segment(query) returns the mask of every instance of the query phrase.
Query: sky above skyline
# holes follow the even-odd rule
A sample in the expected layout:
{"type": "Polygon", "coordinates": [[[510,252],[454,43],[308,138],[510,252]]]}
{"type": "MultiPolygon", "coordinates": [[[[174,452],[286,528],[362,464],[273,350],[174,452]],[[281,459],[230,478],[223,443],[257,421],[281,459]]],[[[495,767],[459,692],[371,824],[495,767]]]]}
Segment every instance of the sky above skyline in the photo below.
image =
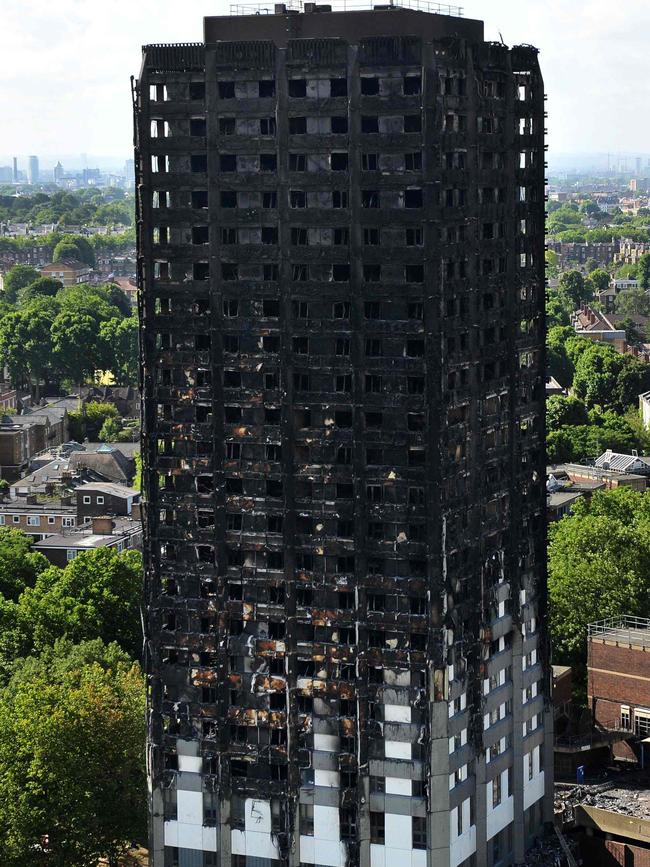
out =
{"type": "MultiPolygon", "coordinates": [[[[0,5],[0,56],[2,60],[0,107],[3,129],[0,138],[0,158],[33,153],[43,156],[67,154],[107,155],[128,158],[132,148],[130,74],[138,75],[142,43],[201,41],[203,15],[228,14],[231,5],[223,0],[188,0],[111,0],[102,4],[83,0],[21,0],[20,4],[4,0],[0,5]]],[[[606,0],[478,0],[466,0],[464,16],[484,19],[486,39],[503,40],[508,44],[529,43],[538,46],[548,97],[550,153],[605,152],[650,153],[650,80],[647,57],[650,44],[650,4],[645,0],[630,0],[620,9],[606,0]]]]}

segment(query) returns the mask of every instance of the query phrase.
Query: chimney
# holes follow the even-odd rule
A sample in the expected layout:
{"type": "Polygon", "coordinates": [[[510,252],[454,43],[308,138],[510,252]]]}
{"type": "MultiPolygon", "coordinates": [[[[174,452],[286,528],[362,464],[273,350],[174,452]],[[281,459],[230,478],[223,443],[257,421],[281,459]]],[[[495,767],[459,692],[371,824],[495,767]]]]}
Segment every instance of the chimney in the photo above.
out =
{"type": "Polygon", "coordinates": [[[92,518],[92,532],[96,535],[111,535],[114,527],[114,521],[109,516],[97,516],[92,518]]]}
{"type": "Polygon", "coordinates": [[[142,519],[141,509],[141,505],[138,501],[138,503],[133,503],[130,516],[133,521],[141,521],[142,519]]]}

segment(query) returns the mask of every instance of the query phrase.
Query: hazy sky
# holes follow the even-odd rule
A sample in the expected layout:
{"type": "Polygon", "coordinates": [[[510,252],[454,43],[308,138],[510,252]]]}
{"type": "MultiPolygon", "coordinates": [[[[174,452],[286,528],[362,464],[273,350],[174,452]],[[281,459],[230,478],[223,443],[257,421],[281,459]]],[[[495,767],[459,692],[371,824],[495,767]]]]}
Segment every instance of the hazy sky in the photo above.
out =
{"type": "MultiPolygon", "coordinates": [[[[138,73],[142,43],[201,41],[203,15],[229,13],[229,3],[219,0],[29,0],[0,0],[0,158],[13,154],[80,154],[128,156],[131,145],[131,110],[129,76],[138,73]]],[[[650,152],[650,3],[646,0],[628,0],[620,5],[609,0],[467,0],[464,6],[465,16],[485,19],[486,39],[499,39],[499,31],[507,44],[531,43],[539,47],[549,100],[549,143],[552,152],[650,152]]]]}

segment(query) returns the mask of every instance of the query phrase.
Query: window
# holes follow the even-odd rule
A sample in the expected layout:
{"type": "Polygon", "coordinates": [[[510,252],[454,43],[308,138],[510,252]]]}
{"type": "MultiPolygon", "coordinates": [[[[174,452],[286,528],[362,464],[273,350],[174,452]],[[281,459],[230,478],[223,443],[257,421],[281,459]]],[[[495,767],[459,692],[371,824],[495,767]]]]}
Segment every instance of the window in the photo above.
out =
{"type": "Polygon", "coordinates": [[[368,116],[362,115],[361,120],[361,132],[370,134],[371,133],[379,133],[379,120],[378,116],[368,116]]]}
{"type": "Polygon", "coordinates": [[[361,76],[361,95],[375,95],[379,94],[379,78],[367,76],[361,76]]]}
{"type": "Polygon", "coordinates": [[[306,196],[306,191],[292,190],[290,192],[290,208],[306,208],[307,201],[306,196]]]}
{"type": "Polygon", "coordinates": [[[220,117],[219,120],[219,135],[233,135],[235,132],[235,117],[220,117]]]}
{"type": "Polygon", "coordinates": [[[262,118],[259,120],[260,130],[260,135],[265,136],[274,136],[276,133],[276,120],[272,117],[267,118],[262,118]]]}
{"type": "MultiPolygon", "coordinates": [[[[237,193],[234,191],[221,191],[220,198],[220,203],[222,208],[237,208],[237,193]]],[[[206,196],[206,202],[205,207],[207,207],[207,193],[206,196]]]]}
{"type": "Polygon", "coordinates": [[[313,804],[307,804],[301,803],[299,806],[299,819],[300,835],[313,836],[314,832],[314,808],[313,804]]]}
{"type": "Polygon", "coordinates": [[[30,526],[40,526],[41,521],[40,520],[40,516],[28,516],[27,519],[27,524],[30,526]]]}
{"type": "Polygon", "coordinates": [[[220,99],[235,99],[235,85],[234,81],[220,81],[218,86],[219,96],[220,99]]]}
{"type": "Polygon", "coordinates": [[[385,814],[370,810],[370,831],[371,843],[383,845],[385,842],[385,814]]]}
{"type": "Polygon", "coordinates": [[[423,194],[421,189],[406,189],[404,195],[404,208],[421,208],[423,204],[423,194]]]}
{"type": "Polygon", "coordinates": [[[421,93],[421,86],[422,84],[421,75],[418,74],[406,75],[403,82],[403,91],[404,95],[417,95],[421,93]]]}
{"type": "Polygon", "coordinates": [[[288,86],[289,97],[294,98],[302,98],[306,97],[306,79],[290,79],[288,86]]]}
{"type": "Polygon", "coordinates": [[[277,208],[277,191],[269,191],[263,192],[262,199],[262,207],[265,209],[273,209],[277,208]]]}
{"type": "Polygon", "coordinates": [[[289,153],[289,169],[292,171],[297,171],[304,172],[306,169],[306,154],[302,153],[289,153]]]}
{"type": "Polygon", "coordinates": [[[190,136],[206,136],[206,120],[203,118],[190,118],[190,136]]]}
{"type": "Polygon", "coordinates": [[[412,832],[413,848],[423,850],[427,848],[427,840],[426,817],[421,817],[415,816],[412,820],[412,832]]]}
{"type": "Polygon", "coordinates": [[[345,841],[352,841],[356,840],[357,834],[356,810],[352,808],[340,809],[340,829],[341,839],[345,841]]]}
{"type": "Polygon", "coordinates": [[[330,97],[342,97],[347,96],[347,80],[344,78],[330,78],[330,97]]]}
{"type": "Polygon", "coordinates": [[[502,798],[501,779],[501,775],[497,773],[497,776],[493,779],[492,784],[492,805],[495,809],[501,802],[502,798]]]}
{"type": "Polygon", "coordinates": [[[421,152],[415,152],[411,153],[407,153],[404,155],[405,165],[405,170],[410,171],[421,170],[422,166],[422,156],[421,152]]]}
{"type": "Polygon", "coordinates": [[[344,171],[348,169],[348,152],[333,152],[331,155],[330,166],[332,171],[344,171]]]}
{"type": "Polygon", "coordinates": [[[260,154],[260,170],[263,172],[275,172],[277,168],[277,158],[276,154],[260,154]]]}
{"type": "Polygon", "coordinates": [[[334,134],[346,134],[348,131],[348,120],[346,116],[335,116],[331,118],[331,132],[334,134]]]}
{"type": "Polygon", "coordinates": [[[404,115],[404,133],[420,132],[422,127],[421,116],[420,114],[416,114],[412,115],[404,115]]]}
{"type": "Polygon", "coordinates": [[[66,552],[66,561],[70,561],[76,558],[77,554],[78,553],[76,549],[67,549],[66,552]]]}
{"type": "Polygon", "coordinates": [[[189,92],[190,100],[203,100],[205,97],[205,81],[194,81],[189,83],[189,92]]]}
{"type": "Polygon", "coordinates": [[[207,154],[192,154],[190,157],[190,167],[192,172],[197,173],[203,173],[207,172],[207,154]]]}
{"type": "Polygon", "coordinates": [[[102,496],[98,495],[96,498],[96,502],[98,505],[103,504],[104,504],[105,498],[102,496]]]}
{"type": "Polygon", "coordinates": [[[307,117],[289,117],[289,134],[305,134],[307,131],[307,117]]]}
{"type": "Polygon", "coordinates": [[[332,208],[348,208],[348,192],[346,191],[334,190],[332,193],[332,208]]]}
{"type": "MultiPolygon", "coordinates": [[[[52,516],[48,516],[48,524],[55,524],[56,519],[52,516]]],[[[4,524],[4,516],[1,516],[0,524],[4,524]]],[[[63,520],[66,521],[65,517],[63,520]]],[[[66,525],[64,524],[64,526],[68,526],[66,525]]]]}
{"type": "Polygon", "coordinates": [[[361,158],[361,166],[362,170],[367,171],[374,171],[378,170],[378,154],[374,153],[362,153],[361,158]]]}
{"type": "Polygon", "coordinates": [[[83,495],[83,504],[90,504],[91,502],[91,497],[88,495],[83,495]]]}
{"type": "Polygon", "coordinates": [[[260,98],[266,98],[275,96],[275,81],[271,79],[272,80],[260,80],[258,83],[258,94],[260,98]]]}

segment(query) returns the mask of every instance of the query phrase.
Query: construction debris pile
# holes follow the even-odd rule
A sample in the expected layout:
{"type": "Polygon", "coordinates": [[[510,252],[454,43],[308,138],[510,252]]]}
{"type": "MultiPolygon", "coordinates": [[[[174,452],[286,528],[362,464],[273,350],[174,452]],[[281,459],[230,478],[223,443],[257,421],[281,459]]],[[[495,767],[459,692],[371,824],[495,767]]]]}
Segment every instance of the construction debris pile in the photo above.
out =
{"type": "Polygon", "coordinates": [[[642,819],[650,819],[650,790],[647,779],[626,779],[624,787],[619,780],[610,780],[594,785],[583,784],[579,785],[556,784],[555,805],[555,813],[563,815],[563,822],[572,821],[574,808],[579,805],[590,806],[642,819]]]}
{"type": "Polygon", "coordinates": [[[571,855],[567,854],[559,838],[553,832],[540,840],[534,848],[525,855],[524,867],[571,867],[584,864],[579,854],[577,841],[572,838],[564,838],[565,843],[571,855]]]}

